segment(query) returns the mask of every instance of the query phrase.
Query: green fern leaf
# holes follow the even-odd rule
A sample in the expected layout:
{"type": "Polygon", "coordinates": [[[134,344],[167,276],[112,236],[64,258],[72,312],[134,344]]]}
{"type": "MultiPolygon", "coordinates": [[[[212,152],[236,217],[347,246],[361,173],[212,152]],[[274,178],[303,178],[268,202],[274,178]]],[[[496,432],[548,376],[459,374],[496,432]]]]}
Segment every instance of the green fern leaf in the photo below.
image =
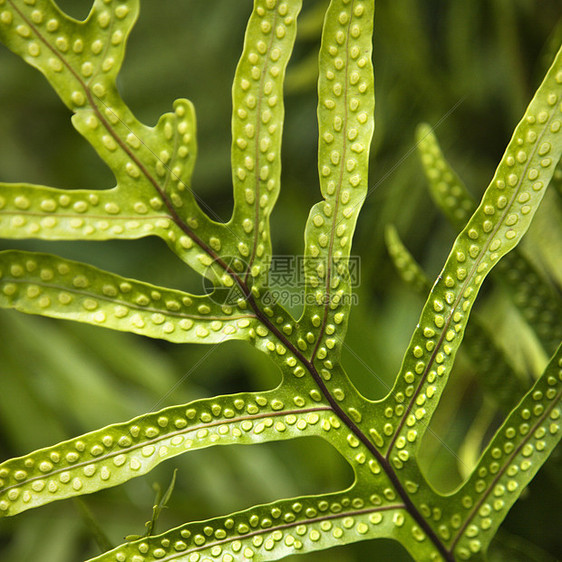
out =
{"type": "Polygon", "coordinates": [[[73,320],[176,342],[218,343],[230,339],[249,339],[257,317],[253,313],[228,304],[218,304],[208,296],[196,296],[180,291],[163,288],[118,276],[87,265],[44,254],[8,250],[0,253],[0,306],[15,308],[23,312],[73,320]]]}
{"type": "Polygon", "coordinates": [[[558,347],[544,373],[499,428],[467,482],[452,496],[449,506],[456,510],[457,529],[451,531],[451,547],[461,559],[469,559],[472,553],[484,552],[503,518],[560,440],[560,403],[562,396],[562,346],[558,347]]]}
{"type": "MultiPolygon", "coordinates": [[[[182,99],[151,128],[138,121],[121,98],[115,83],[123,59],[126,40],[138,16],[139,0],[96,0],[85,22],[68,17],[50,0],[0,0],[0,40],[45,76],[73,114],[72,122],[114,173],[117,186],[110,190],[66,191],[38,185],[0,183],[0,234],[8,238],[78,239],[99,240],[159,235],[186,264],[212,281],[217,291],[203,297],[148,284],[55,256],[12,250],[0,252],[0,306],[35,314],[64,318],[177,342],[219,343],[227,339],[245,340],[270,358],[282,373],[281,385],[270,391],[219,396],[169,408],[106,427],[0,464],[0,516],[8,516],[48,503],[109,488],[146,473],[165,460],[187,452],[217,445],[254,444],[315,435],[329,442],[352,467],[356,479],[346,491],[283,499],[204,521],[187,523],[162,534],[131,541],[92,560],[99,562],[272,560],[372,538],[386,537],[399,541],[416,560],[481,560],[506,513],[559,440],[560,348],[542,377],[508,417],[466,482],[448,497],[436,492],[418,466],[420,444],[444,391],[475,300],[485,276],[525,235],[561,155],[562,49],[533,98],[480,204],[458,237],[440,275],[432,287],[392,390],[382,401],[364,399],[344,371],[340,359],[351,310],[353,282],[351,242],[360,209],[367,195],[369,151],[374,128],[373,68],[371,63],[374,0],[331,0],[325,16],[319,58],[318,100],[320,201],[311,208],[305,231],[303,315],[297,320],[272,296],[267,277],[272,253],[269,219],[280,191],[284,74],[293,48],[301,0],[255,0],[233,86],[232,153],[234,212],[229,223],[215,223],[203,209],[191,187],[196,152],[195,117],[191,103],[182,99]]],[[[423,274],[389,230],[390,244],[413,280],[428,288],[423,274]]]]}
{"type": "Polygon", "coordinates": [[[371,59],[371,45],[373,10],[371,3],[332,2],[326,14],[319,57],[318,106],[319,138],[318,164],[321,190],[324,200],[311,209],[305,232],[305,258],[304,265],[306,281],[305,306],[301,320],[314,336],[314,343],[301,342],[301,348],[313,362],[326,356],[338,358],[344,338],[350,310],[352,282],[349,262],[352,238],[358,214],[367,194],[369,150],[375,122],[370,117],[374,111],[373,74],[371,59]]]}
{"type": "Polygon", "coordinates": [[[562,54],[561,50],[516,129],[491,183],[484,195],[481,203],[455,242],[445,265],[430,294],[405,356],[397,381],[386,403],[393,413],[389,420],[388,440],[385,445],[386,455],[392,458],[396,466],[404,466],[396,448],[398,440],[406,440],[408,433],[415,431],[417,444],[437,404],[461,341],[470,311],[484,278],[500,259],[517,244],[525,232],[551,178],[562,150],[562,141],[560,137],[558,96],[554,93],[562,80],[562,54]]]}
{"type": "MultiPolygon", "coordinates": [[[[501,409],[502,413],[508,413],[516,405],[527,388],[522,379],[511,366],[508,359],[500,348],[494,342],[494,338],[478,314],[467,326],[464,336],[462,350],[466,351],[474,367],[479,382],[486,393],[486,398],[501,409]]],[[[425,297],[430,289],[429,280],[420,266],[402,243],[394,226],[388,225],[385,232],[389,253],[395,265],[403,280],[419,294],[425,297]]]]}
{"type": "Polygon", "coordinates": [[[274,440],[283,440],[298,437],[341,432],[341,424],[333,417],[329,407],[321,402],[299,407],[302,402],[287,392],[271,391],[266,393],[249,393],[202,400],[143,415],[127,422],[110,426],[0,464],[0,516],[8,516],[61,499],[90,493],[117,485],[147,473],[163,461],[186,452],[216,445],[237,444],[252,444],[274,440]]]}
{"type": "MultiPolygon", "coordinates": [[[[321,550],[334,546],[381,536],[394,536],[399,539],[404,535],[404,529],[408,527],[408,516],[399,502],[382,505],[378,501],[365,502],[361,488],[353,488],[345,492],[313,497],[299,497],[259,506],[224,517],[212,519],[199,523],[191,523],[158,536],[141,539],[121,546],[87,562],[108,562],[117,560],[121,562],[153,562],[163,559],[183,561],[206,559],[202,557],[213,557],[228,561],[243,560],[267,561],[280,559],[290,555],[321,550]]],[[[432,551],[426,547],[425,551],[429,557],[432,551]]]]}
{"type": "MultiPolygon", "coordinates": [[[[501,261],[495,273],[512,294],[514,304],[518,307],[529,325],[534,329],[548,353],[553,353],[562,338],[562,307],[551,287],[543,278],[526,256],[517,247],[501,261]]],[[[462,229],[476,208],[476,204],[462,181],[443,156],[434,133],[428,125],[421,125],[417,131],[418,146],[432,196],[437,204],[457,228],[462,229]]],[[[544,142],[538,151],[548,155],[549,142],[544,142]]],[[[556,169],[550,179],[555,180],[557,174],[556,169]]],[[[547,163],[548,157],[541,161],[547,163]]]]}
{"type": "Polygon", "coordinates": [[[261,276],[263,286],[271,257],[271,240],[269,228],[269,217],[279,194],[281,170],[281,143],[284,117],[283,84],[287,63],[293,48],[296,32],[296,20],[301,7],[300,1],[276,7],[275,3],[256,3],[247,28],[244,47],[233,82],[232,149],[232,166],[235,207],[229,226],[238,242],[232,250],[245,261],[244,282],[261,276]]]}

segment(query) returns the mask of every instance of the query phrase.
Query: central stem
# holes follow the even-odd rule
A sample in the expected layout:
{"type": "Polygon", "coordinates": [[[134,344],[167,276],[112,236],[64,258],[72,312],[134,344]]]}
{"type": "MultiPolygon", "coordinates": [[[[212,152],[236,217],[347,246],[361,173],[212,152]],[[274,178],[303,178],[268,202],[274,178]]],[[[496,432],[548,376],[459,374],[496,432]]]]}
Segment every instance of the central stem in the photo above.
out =
{"type": "Polygon", "coordinates": [[[433,543],[446,562],[455,562],[455,557],[445,546],[412,501],[407,491],[398,478],[389,461],[378,450],[375,445],[370,439],[347,414],[333,397],[319,373],[314,364],[314,360],[307,359],[302,353],[278,328],[260,308],[248,286],[224,261],[216,257],[217,262],[228,272],[238,285],[248,303],[257,317],[290,351],[308,371],[328,402],[332,410],[353,433],[377,460],[385,472],[404,503],[406,509],[433,543]]]}

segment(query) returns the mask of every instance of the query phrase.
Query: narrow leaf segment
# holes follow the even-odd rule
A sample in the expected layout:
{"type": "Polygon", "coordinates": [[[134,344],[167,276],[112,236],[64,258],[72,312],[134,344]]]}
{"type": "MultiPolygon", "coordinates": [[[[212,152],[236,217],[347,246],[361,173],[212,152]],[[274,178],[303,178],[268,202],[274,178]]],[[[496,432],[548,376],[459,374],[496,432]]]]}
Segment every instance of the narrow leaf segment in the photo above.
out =
{"type": "Polygon", "coordinates": [[[230,339],[248,339],[256,318],[254,314],[227,304],[219,305],[208,296],[196,296],[181,291],[158,287],[103,271],[88,265],[43,254],[8,250],[0,253],[0,306],[14,308],[24,312],[57,318],[70,319],[123,331],[127,331],[175,342],[218,343],[230,339]]]}
{"type": "MultiPolygon", "coordinates": [[[[512,297],[513,302],[519,309],[525,319],[536,333],[541,343],[549,354],[553,353],[562,338],[562,307],[550,284],[544,280],[533,264],[519,248],[514,248],[498,265],[493,277],[499,280],[508,290],[512,297]]],[[[456,228],[462,229],[476,209],[476,204],[462,181],[443,156],[435,135],[429,126],[421,125],[417,131],[418,147],[432,197],[456,228]]],[[[538,152],[548,154],[547,147],[548,143],[543,143],[538,152]]],[[[556,176],[556,169],[551,178],[552,184],[556,176]]],[[[549,159],[543,159],[545,164],[549,159]]],[[[555,155],[552,161],[556,162],[555,155]]]]}
{"type": "MultiPolygon", "coordinates": [[[[422,312],[420,320],[405,356],[396,384],[386,400],[386,406],[394,411],[387,424],[392,428],[386,447],[386,455],[398,468],[404,464],[398,456],[397,443],[413,430],[422,436],[439,400],[464,333],[470,311],[484,279],[500,258],[515,246],[526,231],[554,172],[555,166],[562,153],[562,109],[559,100],[562,83],[562,49],[530,104],[522,120],[516,128],[502,160],[478,208],[455,242],[451,252],[422,312]]],[[[415,451],[420,444],[416,439],[415,451]]]]}
{"type": "Polygon", "coordinates": [[[306,291],[304,312],[301,321],[308,324],[317,341],[306,352],[313,362],[317,358],[321,349],[334,358],[339,356],[347,325],[351,303],[352,273],[350,269],[351,242],[357,218],[367,192],[369,151],[375,123],[371,117],[374,110],[372,51],[373,2],[346,1],[340,0],[331,3],[325,17],[319,60],[318,105],[319,138],[318,161],[321,192],[324,200],[311,208],[305,232],[305,259],[306,291]]]}
{"type": "Polygon", "coordinates": [[[279,194],[281,170],[281,143],[284,117],[283,84],[286,67],[293,48],[296,32],[296,20],[301,7],[300,0],[278,5],[274,2],[257,1],[248,23],[244,47],[236,72],[233,84],[232,147],[232,167],[235,207],[229,226],[236,234],[238,241],[235,251],[245,263],[245,280],[260,277],[263,285],[271,257],[271,240],[269,228],[269,217],[279,194]]]}
{"type": "Polygon", "coordinates": [[[183,562],[210,559],[217,559],[229,562],[250,560],[257,561],[277,560],[291,555],[321,550],[334,546],[381,536],[394,536],[400,539],[409,519],[400,503],[387,503],[383,506],[375,499],[366,501],[361,489],[352,489],[345,492],[314,497],[300,497],[255,507],[223,517],[185,525],[158,536],[145,538],[126,544],[93,559],[88,562],[153,562],[160,560],[183,562]]]}
{"type": "Polygon", "coordinates": [[[319,403],[306,408],[296,406],[291,397],[282,392],[272,391],[268,393],[248,393],[198,401],[143,415],[127,422],[110,426],[0,464],[0,515],[11,515],[57,500],[89,493],[117,485],[146,473],[165,460],[189,451],[216,445],[237,444],[253,444],[267,441],[290,439],[301,436],[323,435],[342,426],[332,419],[329,406],[319,403]]]}
{"type": "Polygon", "coordinates": [[[486,549],[503,519],[555,447],[560,441],[562,434],[560,424],[562,389],[562,343],[543,374],[501,426],[487,448],[469,480],[454,495],[448,505],[448,511],[457,508],[457,520],[459,524],[456,530],[451,530],[450,547],[461,560],[467,560],[474,554],[486,549]]]}
{"type": "MultiPolygon", "coordinates": [[[[493,335],[483,322],[477,314],[467,326],[461,350],[465,350],[474,366],[475,373],[490,403],[497,405],[503,413],[508,413],[519,401],[527,388],[522,379],[512,368],[507,357],[501,348],[495,344],[493,335]]],[[[388,226],[386,230],[386,238],[388,250],[394,264],[404,281],[419,294],[425,296],[430,290],[429,280],[420,266],[402,243],[396,230],[393,226],[388,226]]]]}

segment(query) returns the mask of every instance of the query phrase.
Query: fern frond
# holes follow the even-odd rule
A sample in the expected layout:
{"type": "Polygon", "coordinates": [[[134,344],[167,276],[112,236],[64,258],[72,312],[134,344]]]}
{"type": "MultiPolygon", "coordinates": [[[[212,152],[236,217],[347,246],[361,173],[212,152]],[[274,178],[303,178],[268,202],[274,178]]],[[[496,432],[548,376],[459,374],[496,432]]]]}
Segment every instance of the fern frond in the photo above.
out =
{"type": "MultiPolygon", "coordinates": [[[[514,248],[499,264],[494,274],[508,290],[514,303],[521,312],[523,316],[536,333],[548,354],[553,353],[562,338],[562,306],[553,289],[519,248],[514,248]]],[[[476,208],[476,204],[463,182],[448,163],[442,153],[434,133],[428,125],[421,125],[417,132],[418,146],[432,197],[436,203],[456,228],[462,229],[476,208]]],[[[544,142],[538,149],[539,154],[544,151],[543,157],[549,153],[549,142],[544,142]]],[[[550,182],[555,183],[558,167],[554,171],[549,181],[545,181],[545,187],[550,182]]],[[[546,164],[549,158],[545,158],[540,160],[546,164]]],[[[534,174],[528,171],[530,181],[534,174]]],[[[555,154],[551,162],[558,161],[555,154]]]]}

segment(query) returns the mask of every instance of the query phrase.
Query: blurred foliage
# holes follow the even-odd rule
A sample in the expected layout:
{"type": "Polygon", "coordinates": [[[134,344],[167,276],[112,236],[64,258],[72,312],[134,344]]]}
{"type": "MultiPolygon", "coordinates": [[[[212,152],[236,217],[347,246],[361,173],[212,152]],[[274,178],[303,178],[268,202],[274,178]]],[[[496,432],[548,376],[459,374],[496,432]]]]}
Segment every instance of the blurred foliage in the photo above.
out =
{"type": "MultiPolygon", "coordinates": [[[[370,193],[358,224],[353,253],[362,257],[361,285],[347,340],[345,365],[359,389],[369,397],[382,397],[390,387],[422,305],[399,281],[384,247],[384,227],[391,222],[428,274],[435,277],[455,234],[430,201],[414,144],[414,129],[421,120],[432,124],[450,161],[478,199],[488,182],[516,123],[562,37],[560,0],[426,0],[378,0],[375,36],[376,124],[370,193]]],[[[215,347],[178,346],[122,333],[2,311],[0,318],[0,457],[6,458],[161,407],[219,393],[270,388],[279,380],[274,367],[260,353],[236,342],[222,345],[232,349],[227,363],[215,347]]],[[[230,179],[230,87],[251,5],[250,0],[162,0],[142,3],[141,16],[131,38],[120,84],[123,97],[140,119],[151,124],[180,96],[191,98],[197,110],[199,153],[193,187],[220,220],[228,219],[232,203],[230,179]]],[[[154,502],[153,482],[165,489],[178,466],[176,488],[157,525],[162,528],[287,496],[335,490],[352,482],[351,469],[328,445],[317,439],[259,446],[218,448],[183,456],[128,484],[84,498],[85,504],[115,545],[126,535],[143,533],[154,502]]],[[[68,113],[41,75],[0,47],[0,180],[8,182],[22,181],[70,188],[108,188],[114,184],[110,172],[71,126],[68,113]]],[[[320,198],[315,162],[317,156],[316,91],[318,40],[325,0],[308,0],[301,18],[297,46],[288,72],[282,194],[272,218],[276,254],[302,254],[302,234],[310,206],[320,198]]],[[[100,552],[79,509],[69,500],[2,523],[0,530],[0,559],[21,562],[71,562],[100,552]],[[49,551],[40,537],[50,534],[49,551]]],[[[193,291],[203,288],[157,239],[128,242],[81,243],[9,242],[9,247],[49,251],[147,281],[193,291]]],[[[422,453],[428,475],[444,490],[458,486],[463,471],[458,458],[470,423],[482,415],[483,399],[468,362],[459,362],[422,453]]],[[[560,480],[547,470],[540,473],[509,515],[491,558],[495,560],[551,560],[562,551],[562,539],[555,526],[545,524],[559,509],[560,480]]],[[[490,288],[476,306],[486,311],[501,346],[509,347],[516,336],[522,344],[512,356],[519,370],[535,375],[547,360],[506,299],[490,288]]],[[[562,247],[548,237],[549,225],[562,222],[561,200],[553,189],[530,229],[523,247],[558,290],[562,290],[562,247]]],[[[372,544],[356,544],[302,557],[298,560],[363,561],[372,544]]],[[[377,541],[378,560],[410,560],[404,549],[391,541],[377,541]]],[[[86,17],[89,0],[58,0],[60,6],[77,17],[86,17]]]]}

